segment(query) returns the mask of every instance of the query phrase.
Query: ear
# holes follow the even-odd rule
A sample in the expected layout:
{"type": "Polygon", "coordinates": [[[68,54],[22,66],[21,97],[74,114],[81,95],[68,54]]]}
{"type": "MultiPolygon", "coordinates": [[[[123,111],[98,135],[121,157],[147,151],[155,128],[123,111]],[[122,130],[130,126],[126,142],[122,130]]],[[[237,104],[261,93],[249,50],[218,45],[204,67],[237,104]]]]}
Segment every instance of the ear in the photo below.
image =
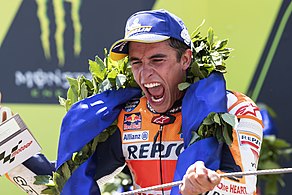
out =
{"type": "Polygon", "coordinates": [[[192,53],[191,49],[187,49],[184,53],[181,58],[181,62],[183,67],[183,70],[188,70],[186,69],[190,66],[192,59],[192,53]]]}

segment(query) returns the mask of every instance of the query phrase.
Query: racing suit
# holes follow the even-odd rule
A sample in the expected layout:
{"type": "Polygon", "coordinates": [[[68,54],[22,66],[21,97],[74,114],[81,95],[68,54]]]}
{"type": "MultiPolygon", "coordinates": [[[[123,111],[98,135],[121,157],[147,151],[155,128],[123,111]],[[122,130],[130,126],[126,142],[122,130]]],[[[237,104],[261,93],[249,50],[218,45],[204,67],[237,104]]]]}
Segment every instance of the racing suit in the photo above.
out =
{"type": "MultiPolygon", "coordinates": [[[[181,132],[182,117],[181,112],[181,101],[177,101],[172,108],[167,113],[161,114],[156,113],[147,102],[146,97],[141,97],[143,98],[130,100],[118,116],[118,130],[106,142],[97,147],[97,154],[106,156],[109,158],[97,158],[97,164],[103,164],[102,169],[98,169],[95,179],[99,185],[103,184],[123,169],[127,163],[132,175],[134,188],[139,188],[172,182],[177,159],[179,154],[184,150],[181,132]]],[[[249,98],[242,94],[237,92],[227,92],[227,100],[228,112],[237,116],[238,120],[238,125],[233,131],[233,142],[231,146],[223,145],[220,169],[216,172],[255,171],[257,166],[262,138],[262,131],[263,127],[260,112],[257,106],[249,98]]],[[[256,194],[256,176],[246,176],[244,177],[222,178],[221,183],[215,187],[212,191],[205,193],[210,195],[229,194],[256,194]]],[[[36,164],[46,165],[48,172],[52,172],[52,166],[46,162],[37,161],[32,158],[31,163],[25,162],[20,172],[17,167],[6,175],[9,178],[22,188],[26,187],[30,187],[32,194],[40,194],[41,189],[37,189],[33,184],[33,176],[40,174],[33,169],[36,164]],[[21,177],[23,182],[17,183],[14,178],[21,177]]],[[[170,188],[166,188],[162,190],[155,190],[141,194],[146,195],[170,194],[170,188]]]]}
{"type": "MultiPolygon", "coordinates": [[[[183,151],[183,140],[181,136],[181,126],[182,120],[181,109],[181,105],[178,101],[171,110],[163,114],[156,113],[147,102],[146,98],[144,97],[130,102],[120,114],[118,120],[118,126],[121,133],[123,152],[126,162],[131,172],[133,179],[135,188],[141,188],[172,182],[178,156],[183,151]]],[[[221,166],[219,172],[252,171],[256,171],[262,139],[262,125],[261,116],[258,107],[246,96],[240,93],[234,92],[227,92],[228,104],[228,112],[237,116],[239,122],[237,127],[233,131],[233,143],[229,148],[225,143],[222,150],[221,166]]],[[[246,176],[244,177],[222,178],[221,183],[212,190],[205,194],[255,194],[256,190],[256,176],[246,176]]],[[[154,190],[142,194],[153,195],[170,194],[171,187],[161,190],[154,190]]]]}

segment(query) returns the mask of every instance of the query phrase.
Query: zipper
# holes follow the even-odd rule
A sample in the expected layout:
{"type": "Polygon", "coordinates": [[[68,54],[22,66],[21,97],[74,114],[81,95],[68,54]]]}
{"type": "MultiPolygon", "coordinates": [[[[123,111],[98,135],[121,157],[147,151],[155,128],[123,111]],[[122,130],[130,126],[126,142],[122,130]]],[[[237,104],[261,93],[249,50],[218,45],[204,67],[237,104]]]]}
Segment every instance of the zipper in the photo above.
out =
{"type": "MultiPolygon", "coordinates": [[[[159,135],[159,157],[160,173],[160,180],[161,184],[165,183],[163,181],[163,177],[162,162],[162,148],[161,150],[162,146],[162,139],[163,129],[163,125],[160,125],[160,127],[155,136],[154,135],[154,139],[153,144],[155,144],[157,140],[157,139],[159,135]]],[[[164,195],[164,191],[165,190],[161,189],[162,195],[164,195]]]]}

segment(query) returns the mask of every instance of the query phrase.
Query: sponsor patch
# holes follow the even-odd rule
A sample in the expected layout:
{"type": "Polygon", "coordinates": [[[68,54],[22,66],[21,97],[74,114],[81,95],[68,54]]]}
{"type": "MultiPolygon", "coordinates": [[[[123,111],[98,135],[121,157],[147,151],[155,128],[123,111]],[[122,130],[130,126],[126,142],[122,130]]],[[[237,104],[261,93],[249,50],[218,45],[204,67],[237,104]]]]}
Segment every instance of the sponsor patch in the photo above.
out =
{"type": "Polygon", "coordinates": [[[127,29],[126,36],[127,37],[129,37],[135,34],[143,32],[149,32],[152,28],[152,26],[142,26],[140,23],[139,18],[138,18],[134,19],[134,20],[131,25],[128,24],[126,28],[127,29]]]}
{"type": "Polygon", "coordinates": [[[259,108],[251,103],[250,104],[242,106],[237,110],[235,114],[236,116],[247,115],[251,115],[256,117],[257,116],[257,112],[259,112],[259,108]]]}
{"type": "Polygon", "coordinates": [[[126,159],[127,160],[131,160],[131,159],[135,160],[139,159],[144,160],[150,160],[148,159],[154,160],[158,160],[161,158],[165,160],[177,160],[178,157],[180,153],[184,150],[183,145],[183,141],[167,141],[169,142],[164,142],[160,145],[159,143],[147,142],[134,143],[124,144],[123,147],[123,152],[126,159]]]}
{"type": "Polygon", "coordinates": [[[217,189],[211,192],[209,192],[205,195],[216,195],[233,194],[248,194],[247,191],[246,186],[245,186],[241,184],[222,182],[221,183],[217,185],[217,189]]]}
{"type": "Polygon", "coordinates": [[[123,133],[123,143],[128,143],[140,141],[148,141],[149,139],[149,131],[140,131],[138,132],[129,132],[123,133]]]}
{"type": "Polygon", "coordinates": [[[240,131],[239,134],[240,142],[242,145],[247,144],[250,146],[252,151],[255,155],[255,156],[259,156],[259,153],[261,145],[261,141],[260,137],[259,137],[255,134],[250,133],[248,132],[244,132],[240,131]]]}
{"type": "Polygon", "coordinates": [[[140,99],[136,98],[134,99],[133,99],[126,103],[125,108],[124,106],[124,110],[127,112],[130,112],[134,110],[138,105],[140,103],[140,99]]]}
{"type": "Polygon", "coordinates": [[[171,115],[161,115],[159,116],[154,116],[151,121],[152,123],[161,125],[165,125],[174,123],[174,122],[176,118],[175,116],[171,115]]]}
{"type": "Polygon", "coordinates": [[[141,129],[142,119],[142,117],[140,113],[133,113],[131,114],[125,114],[124,117],[124,130],[136,130],[141,129]]]}

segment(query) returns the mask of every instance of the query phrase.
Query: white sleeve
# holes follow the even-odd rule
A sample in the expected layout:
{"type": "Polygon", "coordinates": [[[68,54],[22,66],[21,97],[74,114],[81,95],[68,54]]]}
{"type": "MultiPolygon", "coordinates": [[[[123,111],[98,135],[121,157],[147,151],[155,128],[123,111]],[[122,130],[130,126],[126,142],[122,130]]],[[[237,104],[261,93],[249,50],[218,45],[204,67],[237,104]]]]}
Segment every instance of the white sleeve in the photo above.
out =
{"type": "MultiPolygon", "coordinates": [[[[230,155],[229,156],[228,160],[221,160],[228,164],[225,166],[224,170],[218,170],[219,174],[221,172],[252,171],[256,171],[257,169],[258,162],[260,151],[263,135],[263,129],[262,118],[259,109],[256,105],[251,99],[244,95],[240,93],[234,92],[236,93],[228,93],[228,112],[237,116],[238,120],[238,126],[233,129],[233,142],[230,147],[226,146],[226,147],[230,155]],[[230,160],[233,162],[229,164],[230,160]]],[[[256,190],[257,176],[243,176],[245,177],[223,178],[221,179],[221,183],[218,185],[211,191],[205,194],[212,195],[229,195],[252,194],[256,194],[256,190]]]]}

